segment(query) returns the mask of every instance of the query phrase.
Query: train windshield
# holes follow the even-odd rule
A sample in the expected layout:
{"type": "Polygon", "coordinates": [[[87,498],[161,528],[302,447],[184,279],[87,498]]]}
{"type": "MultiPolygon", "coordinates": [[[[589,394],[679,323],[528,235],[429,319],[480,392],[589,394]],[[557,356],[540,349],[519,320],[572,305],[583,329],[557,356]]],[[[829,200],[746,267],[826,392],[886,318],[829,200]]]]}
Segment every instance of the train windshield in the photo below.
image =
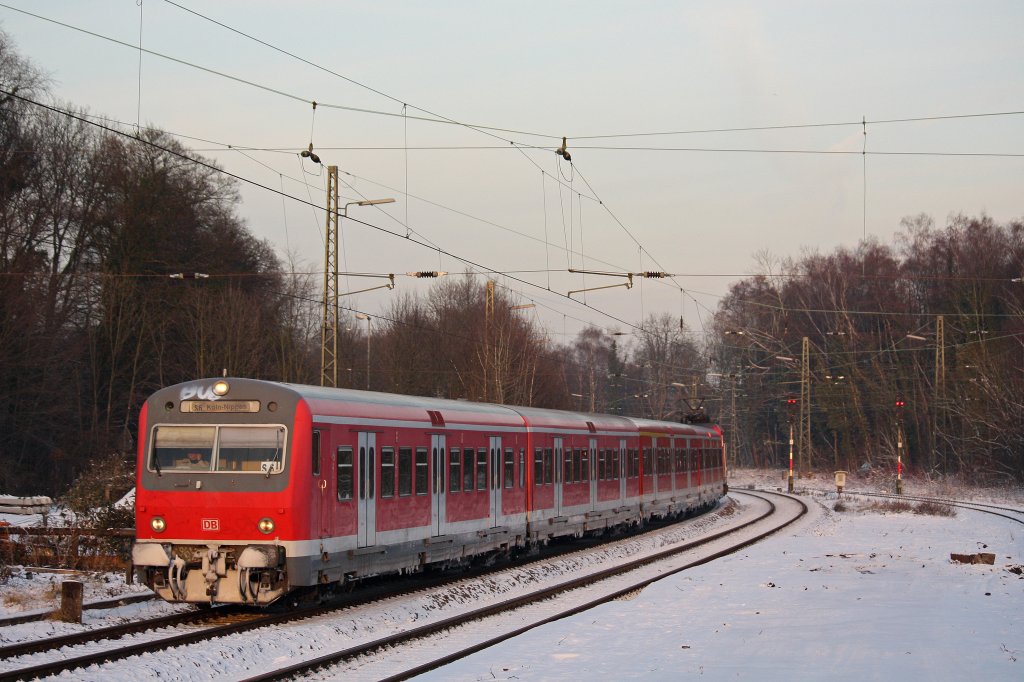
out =
{"type": "Polygon", "coordinates": [[[163,425],[154,428],[152,452],[149,469],[156,472],[200,471],[274,474],[283,471],[286,430],[283,425],[259,426],[197,426],[163,425]]]}

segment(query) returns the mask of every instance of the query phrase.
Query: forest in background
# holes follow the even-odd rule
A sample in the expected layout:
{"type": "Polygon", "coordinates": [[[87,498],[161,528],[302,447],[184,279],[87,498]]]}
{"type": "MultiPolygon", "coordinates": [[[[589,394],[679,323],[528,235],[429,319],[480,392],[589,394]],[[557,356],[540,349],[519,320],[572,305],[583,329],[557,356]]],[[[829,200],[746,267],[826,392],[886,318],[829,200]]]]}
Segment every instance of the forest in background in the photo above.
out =
{"type": "MultiPolygon", "coordinates": [[[[951,472],[1024,481],[1024,223],[954,216],[941,228],[922,215],[905,221],[896,245],[865,242],[856,249],[778,259],[762,253],[759,274],[734,283],[705,330],[693,331],[674,315],[650,315],[628,333],[589,327],[568,343],[555,343],[538,323],[517,309],[516,295],[496,287],[489,317],[486,280],[480,273],[439,279],[427,295],[398,295],[389,308],[365,323],[342,309],[339,330],[339,385],[392,392],[680,420],[702,403],[709,417],[724,425],[733,463],[781,467],[787,456],[790,400],[806,403],[806,468],[893,467],[899,422],[905,434],[904,463],[934,476],[951,472]]],[[[255,238],[239,215],[236,182],[166,133],[142,129],[133,137],[102,129],[72,105],[52,103],[45,79],[0,35],[0,491],[10,494],[60,494],[98,459],[132,462],[138,409],[153,389],[198,377],[229,375],[304,383],[319,383],[322,275],[282,261],[271,244],[255,238]]]]}

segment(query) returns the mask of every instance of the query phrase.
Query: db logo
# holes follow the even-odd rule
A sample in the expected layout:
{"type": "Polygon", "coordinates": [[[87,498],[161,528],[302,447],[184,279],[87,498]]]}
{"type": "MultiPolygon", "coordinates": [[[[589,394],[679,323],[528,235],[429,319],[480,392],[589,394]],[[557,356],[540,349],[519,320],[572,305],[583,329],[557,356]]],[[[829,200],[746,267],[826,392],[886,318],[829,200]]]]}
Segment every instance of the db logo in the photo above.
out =
{"type": "Polygon", "coordinates": [[[220,531],[220,523],[219,519],[201,519],[201,527],[203,531],[220,531]]]}

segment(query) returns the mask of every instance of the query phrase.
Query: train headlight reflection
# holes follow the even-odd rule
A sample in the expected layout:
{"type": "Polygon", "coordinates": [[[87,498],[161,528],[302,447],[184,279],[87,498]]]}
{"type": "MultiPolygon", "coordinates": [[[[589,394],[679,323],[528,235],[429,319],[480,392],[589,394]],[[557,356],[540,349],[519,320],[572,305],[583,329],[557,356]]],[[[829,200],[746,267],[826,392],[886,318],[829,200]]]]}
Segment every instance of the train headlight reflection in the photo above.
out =
{"type": "Polygon", "coordinates": [[[154,531],[158,533],[162,533],[166,528],[166,524],[165,520],[161,517],[153,517],[151,520],[151,527],[154,531]]]}
{"type": "Polygon", "coordinates": [[[268,517],[264,517],[259,521],[257,525],[260,532],[264,534],[269,534],[273,532],[275,528],[275,524],[272,519],[268,517]]]}

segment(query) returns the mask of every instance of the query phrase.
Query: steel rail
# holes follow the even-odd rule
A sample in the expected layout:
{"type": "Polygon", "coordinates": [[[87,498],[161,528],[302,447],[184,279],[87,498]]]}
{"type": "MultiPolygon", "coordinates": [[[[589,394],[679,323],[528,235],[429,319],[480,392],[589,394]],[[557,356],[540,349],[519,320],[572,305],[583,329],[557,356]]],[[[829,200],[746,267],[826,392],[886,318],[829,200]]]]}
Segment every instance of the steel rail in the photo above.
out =
{"type": "Polygon", "coordinates": [[[1013,517],[1003,513],[1003,511],[1024,515],[1024,510],[1015,509],[1010,507],[1005,507],[984,503],[978,503],[969,501],[921,496],[901,495],[890,493],[867,492],[857,491],[844,491],[844,495],[852,496],[852,495],[884,498],[898,500],[909,500],[939,504],[967,509],[997,516],[1019,523],[1024,524],[1024,519],[1013,517]]]}
{"type": "MultiPolygon", "coordinates": [[[[82,610],[97,610],[110,609],[129,604],[155,600],[156,595],[150,592],[97,601],[83,603],[82,610]]],[[[0,628],[36,621],[48,620],[53,618],[59,613],[59,609],[50,609],[46,610],[36,610],[26,613],[0,618],[0,628]]]]}
{"type": "MultiPolygon", "coordinates": [[[[461,625],[533,603],[628,572],[735,533],[773,515],[776,511],[775,504],[760,495],[745,491],[731,491],[764,500],[770,505],[767,512],[735,527],[715,533],[700,539],[684,543],[660,552],[591,574],[432,623],[341,650],[312,659],[247,678],[242,682],[259,682],[293,678],[362,655],[422,638],[461,625]]],[[[545,624],[589,609],[640,589],[670,575],[701,565],[740,550],[784,528],[803,516],[808,510],[806,503],[796,498],[776,493],[768,493],[797,501],[801,512],[784,523],[730,547],[653,577],[639,581],[628,587],[521,627],[481,643],[475,644],[385,679],[405,679],[434,669],[545,624]]]]}
{"type": "MultiPolygon", "coordinates": [[[[72,634],[24,641],[0,647],[0,660],[7,660],[14,657],[97,641],[118,639],[127,635],[165,627],[200,623],[229,615],[238,611],[238,607],[226,606],[208,610],[177,613],[150,619],[89,630],[72,634]]],[[[0,676],[6,673],[0,672],[0,676]]]]}
{"type": "Polygon", "coordinates": [[[29,680],[89,666],[118,660],[139,654],[162,650],[170,647],[198,643],[209,639],[264,626],[271,625],[312,615],[303,611],[285,614],[267,615],[256,615],[248,620],[226,624],[175,635],[148,642],[132,644],[117,649],[113,649],[6,671],[0,672],[0,681],[15,680],[29,680]]]}
{"type": "MultiPolygon", "coordinates": [[[[318,616],[386,598],[416,593],[446,583],[453,583],[466,578],[467,572],[456,575],[446,575],[430,580],[424,585],[422,580],[411,586],[400,586],[395,590],[394,582],[369,588],[366,596],[353,603],[333,604],[312,606],[277,614],[260,613],[245,621],[210,627],[194,632],[180,634],[94,653],[44,663],[29,667],[0,672],[0,681],[37,678],[87,666],[116,661],[135,655],[193,643],[271,625],[318,616]]],[[[98,629],[66,636],[21,642],[0,650],[0,660],[7,660],[12,657],[92,642],[119,638],[125,635],[164,627],[187,624],[229,615],[225,608],[233,609],[229,614],[242,613],[242,607],[228,606],[214,609],[217,613],[211,616],[211,611],[200,611],[161,617],[140,622],[98,629]]],[[[577,542],[573,547],[546,546],[541,552],[542,559],[584,551],[577,542]]],[[[468,572],[470,576],[482,575],[493,572],[495,568],[479,568],[468,572]]],[[[36,619],[40,614],[34,614],[28,620],[36,619]]]]}

